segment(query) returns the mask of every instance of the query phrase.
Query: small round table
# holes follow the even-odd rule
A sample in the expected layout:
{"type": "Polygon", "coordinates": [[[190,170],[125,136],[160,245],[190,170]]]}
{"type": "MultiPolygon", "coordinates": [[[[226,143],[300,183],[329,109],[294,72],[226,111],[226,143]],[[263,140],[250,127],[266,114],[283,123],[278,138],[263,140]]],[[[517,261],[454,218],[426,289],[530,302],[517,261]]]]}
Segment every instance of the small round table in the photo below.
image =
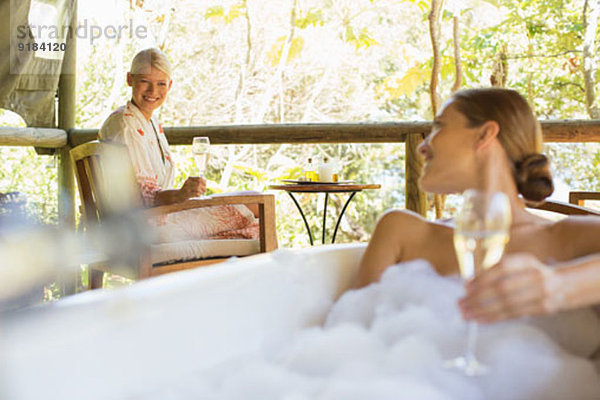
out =
{"type": "Polygon", "coordinates": [[[296,183],[276,185],[269,185],[270,189],[287,191],[300,213],[309,236],[310,244],[314,244],[312,234],[304,213],[300,205],[292,193],[325,193],[322,229],[322,243],[325,243],[327,207],[329,193],[351,193],[344,205],[337,219],[331,243],[335,243],[336,235],[342,218],[348,205],[357,192],[367,189],[378,189],[382,186],[378,184],[336,183],[330,183],[309,182],[305,183],[296,183]]]}

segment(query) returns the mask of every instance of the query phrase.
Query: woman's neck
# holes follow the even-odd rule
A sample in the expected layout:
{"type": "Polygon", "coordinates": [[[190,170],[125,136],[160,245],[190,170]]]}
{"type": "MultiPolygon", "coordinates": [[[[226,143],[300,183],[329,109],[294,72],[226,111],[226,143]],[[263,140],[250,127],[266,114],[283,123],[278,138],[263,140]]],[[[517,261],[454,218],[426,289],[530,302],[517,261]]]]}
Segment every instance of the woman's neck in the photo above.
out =
{"type": "Polygon", "coordinates": [[[512,227],[516,226],[534,224],[539,224],[543,219],[526,211],[524,202],[519,195],[517,187],[514,178],[512,165],[500,143],[496,142],[488,148],[486,152],[482,156],[480,166],[480,179],[477,185],[479,189],[494,192],[502,192],[507,195],[511,206],[512,222],[512,227]]]}
{"type": "Polygon", "coordinates": [[[147,113],[142,110],[135,102],[133,98],[130,101],[140,112],[143,115],[147,122],[150,122],[152,115],[153,114],[147,115],[147,113]]]}

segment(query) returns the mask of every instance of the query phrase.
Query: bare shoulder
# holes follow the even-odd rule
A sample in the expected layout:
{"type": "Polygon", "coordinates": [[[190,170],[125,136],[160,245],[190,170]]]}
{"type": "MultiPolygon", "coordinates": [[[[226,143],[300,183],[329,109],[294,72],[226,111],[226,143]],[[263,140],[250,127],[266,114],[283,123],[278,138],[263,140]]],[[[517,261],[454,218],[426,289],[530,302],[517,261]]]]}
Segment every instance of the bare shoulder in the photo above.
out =
{"type": "Polygon", "coordinates": [[[563,246],[567,246],[573,250],[575,256],[587,255],[593,253],[600,252],[600,217],[594,216],[570,216],[555,223],[552,228],[553,237],[558,240],[563,246]]]}
{"type": "Polygon", "coordinates": [[[570,216],[559,221],[554,224],[554,229],[561,231],[573,233],[582,232],[588,233],[592,232],[597,233],[600,228],[600,216],[570,216]]]}
{"type": "Polygon", "coordinates": [[[377,225],[380,226],[399,229],[405,229],[424,228],[429,222],[419,214],[416,213],[409,210],[401,210],[394,209],[385,212],[379,219],[377,225]]]}
{"type": "Polygon", "coordinates": [[[407,210],[391,210],[382,215],[377,225],[376,231],[378,237],[385,237],[389,243],[394,243],[397,248],[397,252],[399,259],[406,260],[417,258],[425,258],[430,259],[429,254],[438,252],[437,246],[447,237],[451,237],[454,228],[447,223],[427,220],[422,216],[414,212],[407,210]]]}
{"type": "Polygon", "coordinates": [[[409,211],[403,210],[392,210],[386,212],[380,217],[364,254],[361,260],[356,286],[361,287],[376,281],[379,279],[384,270],[402,260],[407,248],[410,248],[418,233],[427,222],[426,220],[419,215],[409,211]]]}

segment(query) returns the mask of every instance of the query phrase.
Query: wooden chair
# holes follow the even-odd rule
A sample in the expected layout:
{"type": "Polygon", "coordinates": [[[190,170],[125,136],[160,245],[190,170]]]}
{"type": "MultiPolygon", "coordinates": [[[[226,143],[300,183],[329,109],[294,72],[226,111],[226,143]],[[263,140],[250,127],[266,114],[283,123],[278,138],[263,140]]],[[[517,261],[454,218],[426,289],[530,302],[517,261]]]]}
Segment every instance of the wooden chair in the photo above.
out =
{"type": "MultiPolygon", "coordinates": [[[[102,220],[120,210],[135,212],[141,208],[141,194],[135,181],[127,148],[117,144],[94,141],[74,147],[70,152],[81,198],[81,214],[84,227],[88,228],[102,224],[102,220]]],[[[277,249],[274,195],[254,195],[225,196],[203,199],[191,199],[181,203],[154,207],[141,210],[145,217],[157,217],[185,210],[202,207],[224,205],[244,205],[257,204],[259,211],[259,224],[260,236],[257,252],[268,252],[277,249]]],[[[228,253],[206,259],[199,259],[161,264],[153,264],[149,252],[145,252],[137,265],[116,268],[108,263],[90,265],[89,288],[101,288],[104,272],[115,273],[131,279],[142,279],[170,272],[221,262],[233,255],[242,255],[228,253]]],[[[227,239],[207,240],[209,246],[213,244],[227,245],[236,241],[227,239]]],[[[239,241],[252,241],[247,238],[239,241]]]]}
{"type": "Polygon", "coordinates": [[[569,193],[569,203],[577,205],[583,207],[585,200],[593,200],[600,201],[600,192],[586,191],[573,191],[569,193]]]}

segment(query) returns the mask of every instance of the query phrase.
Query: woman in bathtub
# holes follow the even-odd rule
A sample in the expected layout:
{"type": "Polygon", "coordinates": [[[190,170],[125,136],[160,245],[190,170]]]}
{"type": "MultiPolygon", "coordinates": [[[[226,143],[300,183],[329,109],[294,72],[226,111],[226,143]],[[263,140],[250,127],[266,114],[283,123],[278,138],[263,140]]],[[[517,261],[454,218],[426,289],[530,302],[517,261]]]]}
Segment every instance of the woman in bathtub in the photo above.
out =
{"type": "MultiPolygon", "coordinates": [[[[542,137],[539,124],[526,100],[517,91],[495,88],[459,90],[444,106],[433,122],[433,129],[418,149],[425,162],[420,182],[423,189],[435,193],[459,193],[471,188],[503,192],[510,198],[512,217],[510,239],[501,262],[468,283],[466,296],[459,302],[464,318],[486,322],[522,316],[548,313],[600,303],[600,217],[569,217],[556,223],[526,212],[525,202],[541,202],[554,191],[547,157],[541,153],[542,137]]],[[[357,286],[364,286],[379,279],[385,269],[398,262],[426,258],[440,274],[453,274],[459,271],[453,244],[453,228],[441,223],[429,221],[414,213],[403,210],[388,212],[380,218],[361,262],[357,286]]]]}

